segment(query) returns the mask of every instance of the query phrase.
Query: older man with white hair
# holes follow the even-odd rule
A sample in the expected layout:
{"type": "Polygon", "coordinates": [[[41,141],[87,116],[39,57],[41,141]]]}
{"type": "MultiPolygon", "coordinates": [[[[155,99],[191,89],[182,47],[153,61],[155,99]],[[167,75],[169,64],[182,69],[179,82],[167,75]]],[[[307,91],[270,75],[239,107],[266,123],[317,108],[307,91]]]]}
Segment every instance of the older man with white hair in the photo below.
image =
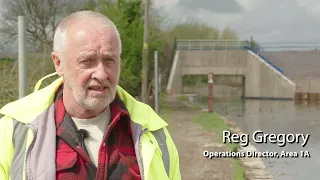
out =
{"type": "Polygon", "coordinates": [[[116,27],[108,18],[99,13],[91,11],[79,11],[68,16],[60,22],[55,33],[52,58],[56,72],[60,77],[48,86],[38,91],[42,78],[37,84],[34,92],[27,96],[14,102],[9,103],[0,110],[2,117],[0,121],[0,180],[17,180],[21,179],[34,180],[76,179],[80,180],[125,179],[181,179],[179,167],[179,156],[173,141],[166,127],[167,123],[160,118],[149,106],[137,101],[118,85],[120,73],[121,39],[116,27]]]}

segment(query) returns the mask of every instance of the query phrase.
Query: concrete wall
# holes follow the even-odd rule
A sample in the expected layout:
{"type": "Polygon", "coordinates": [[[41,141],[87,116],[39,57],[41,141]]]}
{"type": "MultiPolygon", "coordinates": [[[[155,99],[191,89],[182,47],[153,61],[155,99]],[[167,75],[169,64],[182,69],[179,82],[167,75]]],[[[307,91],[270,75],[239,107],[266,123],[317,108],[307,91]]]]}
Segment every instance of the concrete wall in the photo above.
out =
{"type": "Polygon", "coordinates": [[[246,65],[247,51],[176,51],[173,64],[171,70],[169,79],[167,87],[167,93],[172,93],[179,94],[183,92],[182,85],[182,79],[183,75],[200,75],[212,73],[222,75],[244,75],[246,70],[246,65]]]}
{"type": "Polygon", "coordinates": [[[261,54],[278,67],[282,69],[283,69],[285,75],[294,81],[297,79],[319,79],[320,77],[320,68],[319,70],[320,63],[319,59],[320,55],[320,51],[280,51],[278,52],[262,52],[261,54]]]}
{"type": "Polygon", "coordinates": [[[181,51],[177,51],[174,60],[167,88],[167,93],[172,93],[179,94],[183,92],[182,83],[182,79],[183,75],[195,75],[212,73],[222,75],[245,75],[245,90],[244,96],[251,98],[286,98],[293,99],[296,86],[293,82],[272,67],[255,54],[250,51],[181,51]]]}
{"type": "Polygon", "coordinates": [[[284,70],[284,74],[296,83],[296,92],[309,93],[320,93],[320,68],[319,70],[320,63],[319,59],[320,55],[320,51],[316,50],[310,51],[291,51],[269,52],[262,52],[263,57],[264,56],[278,67],[284,70]]]}
{"type": "Polygon", "coordinates": [[[245,86],[245,96],[255,98],[286,98],[293,99],[295,90],[296,90],[296,86],[293,82],[266,63],[259,57],[255,54],[249,51],[248,50],[247,66],[245,86]]]}
{"type": "Polygon", "coordinates": [[[308,80],[297,80],[295,81],[297,86],[296,91],[296,92],[311,93],[319,93],[320,91],[320,78],[316,79],[308,80]]]}
{"type": "Polygon", "coordinates": [[[225,74],[234,75],[238,74],[241,75],[245,74],[246,66],[246,59],[247,55],[246,51],[181,51],[180,54],[179,59],[181,67],[181,71],[182,75],[191,74],[195,75],[200,74],[207,74],[211,72],[215,74],[225,74]]]}
{"type": "MultiPolygon", "coordinates": [[[[239,97],[237,98],[241,97],[243,88],[239,87],[233,87],[226,85],[214,85],[213,94],[214,97],[224,97],[226,98],[239,97]]],[[[195,87],[197,86],[193,87],[183,87],[183,93],[195,93],[199,95],[200,96],[208,96],[208,87],[206,86],[195,87]]]]}
{"type": "Polygon", "coordinates": [[[176,51],[173,62],[171,69],[171,70],[168,82],[167,89],[167,93],[171,94],[172,93],[176,94],[176,93],[180,94],[182,91],[182,81],[181,68],[179,54],[180,56],[180,51],[176,51]]]}

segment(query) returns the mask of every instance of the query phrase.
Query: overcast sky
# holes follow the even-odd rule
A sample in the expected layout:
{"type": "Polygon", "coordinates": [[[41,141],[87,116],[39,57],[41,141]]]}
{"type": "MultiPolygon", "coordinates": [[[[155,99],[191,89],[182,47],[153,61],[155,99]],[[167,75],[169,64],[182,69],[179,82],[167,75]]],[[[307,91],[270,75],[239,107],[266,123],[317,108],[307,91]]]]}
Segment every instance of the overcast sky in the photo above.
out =
{"type": "Polygon", "coordinates": [[[171,18],[167,21],[171,24],[185,21],[186,19],[191,18],[205,22],[220,29],[228,26],[238,33],[241,40],[249,40],[251,36],[261,44],[269,42],[318,42],[318,47],[320,47],[320,0],[155,0],[155,7],[166,16],[171,18]]]}
{"type": "Polygon", "coordinates": [[[172,18],[172,22],[180,22],[186,19],[186,17],[192,17],[210,24],[221,29],[227,25],[237,32],[241,39],[250,39],[251,35],[256,40],[262,43],[267,42],[300,41],[315,41],[320,42],[320,0],[155,0],[155,6],[162,12],[164,12],[172,18]]]}

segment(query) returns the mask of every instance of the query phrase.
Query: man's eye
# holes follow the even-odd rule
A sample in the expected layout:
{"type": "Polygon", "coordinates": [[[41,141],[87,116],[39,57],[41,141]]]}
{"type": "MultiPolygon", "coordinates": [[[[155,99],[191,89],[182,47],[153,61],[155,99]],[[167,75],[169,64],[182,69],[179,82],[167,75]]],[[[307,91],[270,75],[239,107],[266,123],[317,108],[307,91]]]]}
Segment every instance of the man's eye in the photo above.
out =
{"type": "Polygon", "coordinates": [[[110,58],[106,58],[105,61],[109,63],[114,63],[116,61],[114,59],[110,58]]]}
{"type": "Polygon", "coordinates": [[[84,63],[88,63],[91,62],[91,59],[85,59],[80,62],[84,63]]]}

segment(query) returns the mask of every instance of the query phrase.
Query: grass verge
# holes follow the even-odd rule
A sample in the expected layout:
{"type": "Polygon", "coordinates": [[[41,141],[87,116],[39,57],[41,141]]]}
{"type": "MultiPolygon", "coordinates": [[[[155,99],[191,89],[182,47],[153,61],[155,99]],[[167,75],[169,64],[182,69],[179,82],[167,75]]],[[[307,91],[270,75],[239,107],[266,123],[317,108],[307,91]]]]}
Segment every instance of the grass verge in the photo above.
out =
{"type": "Polygon", "coordinates": [[[166,106],[165,101],[165,94],[160,94],[159,99],[159,116],[169,124],[171,118],[171,114],[172,110],[166,106]]]}
{"type": "Polygon", "coordinates": [[[201,110],[203,108],[198,104],[192,104],[188,101],[188,97],[183,95],[179,95],[181,96],[178,96],[178,100],[182,103],[192,108],[193,109],[197,110],[201,110]]]}
{"type": "MultiPolygon", "coordinates": [[[[224,121],[219,114],[215,113],[200,112],[198,116],[194,119],[195,122],[204,128],[209,131],[215,131],[217,134],[215,141],[222,142],[222,133],[225,129],[226,130],[230,131],[230,128],[228,126],[224,121]]],[[[233,159],[234,169],[234,175],[233,173],[234,180],[244,180],[244,170],[242,166],[240,165],[240,161],[237,159],[233,159]]],[[[236,151],[238,144],[236,144],[226,143],[228,150],[232,151],[236,151]]]]}
{"type": "MultiPolygon", "coordinates": [[[[229,126],[226,124],[219,114],[215,113],[200,112],[196,117],[194,120],[197,124],[205,128],[206,130],[211,131],[215,131],[218,135],[215,140],[215,141],[220,142],[222,142],[222,134],[223,130],[230,130],[229,126]]],[[[159,114],[163,119],[169,123],[171,118],[172,110],[168,107],[166,106],[165,101],[165,95],[161,93],[159,100],[160,113],[159,114]]],[[[240,159],[233,159],[233,164],[234,168],[233,177],[234,180],[244,180],[244,170],[240,163],[240,159]]],[[[201,107],[196,105],[191,105],[188,102],[187,97],[183,96],[178,97],[178,99],[182,102],[189,104],[189,107],[193,109],[201,109],[201,107]]],[[[236,151],[236,150],[238,146],[237,144],[226,143],[228,150],[232,151],[236,151]]]]}

